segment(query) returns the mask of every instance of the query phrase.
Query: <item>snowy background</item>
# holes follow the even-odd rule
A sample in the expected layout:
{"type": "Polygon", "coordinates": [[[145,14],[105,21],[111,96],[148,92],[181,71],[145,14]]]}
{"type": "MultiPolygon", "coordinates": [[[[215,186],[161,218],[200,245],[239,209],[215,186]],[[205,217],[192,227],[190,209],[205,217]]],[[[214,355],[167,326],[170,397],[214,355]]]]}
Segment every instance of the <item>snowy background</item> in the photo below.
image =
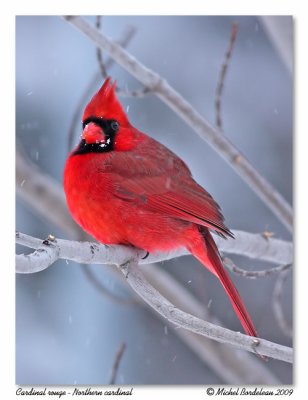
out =
{"type": "MultiPolygon", "coordinates": [[[[42,384],[96,385],[108,383],[115,354],[121,342],[127,345],[116,381],[120,384],[217,384],[225,382],[219,377],[181,342],[179,338],[143,306],[119,305],[97,291],[85,276],[82,266],[63,261],[40,273],[16,277],[16,384],[42,384]]],[[[119,39],[127,26],[135,26],[136,33],[127,49],[142,62],[164,77],[214,125],[215,121],[214,96],[221,65],[228,42],[232,22],[239,22],[238,36],[226,81],[222,104],[223,127],[227,136],[288,201],[292,204],[292,170],[293,86],[292,76],[268,37],[260,19],[253,17],[110,17],[103,18],[103,29],[108,36],[119,39]]],[[[16,133],[18,142],[33,162],[61,183],[67,151],[68,130],[79,100],[98,68],[95,46],[83,35],[59,17],[16,17],[16,133]]],[[[291,240],[290,235],[268,209],[217,153],[156,97],[150,94],[142,99],[130,98],[120,99],[132,123],[176,152],[191,168],[194,178],[210,192],[221,206],[229,228],[253,232],[274,231],[275,237],[291,240]]],[[[219,282],[190,256],[164,263],[162,267],[195,294],[230,329],[241,330],[240,325],[219,282]]],[[[273,316],[271,305],[275,277],[249,280],[232,276],[244,300],[261,337],[289,346],[293,343],[281,332],[273,316]]],[[[50,232],[65,239],[63,233],[36,216],[24,203],[17,198],[16,214],[17,230],[44,239],[50,232]]],[[[115,275],[112,268],[93,266],[92,270],[110,291],[128,297],[133,294],[115,275]]],[[[286,363],[270,360],[267,365],[282,383],[292,383],[292,367],[286,363]]],[[[109,72],[120,86],[135,89],[141,85],[115,64],[109,72]]],[[[292,324],[292,280],[290,275],[284,288],[283,307],[288,324],[292,324]]],[[[233,257],[238,266],[254,269],[266,265],[233,257]]],[[[287,29],[293,23],[289,17],[283,17],[287,29]]]]}

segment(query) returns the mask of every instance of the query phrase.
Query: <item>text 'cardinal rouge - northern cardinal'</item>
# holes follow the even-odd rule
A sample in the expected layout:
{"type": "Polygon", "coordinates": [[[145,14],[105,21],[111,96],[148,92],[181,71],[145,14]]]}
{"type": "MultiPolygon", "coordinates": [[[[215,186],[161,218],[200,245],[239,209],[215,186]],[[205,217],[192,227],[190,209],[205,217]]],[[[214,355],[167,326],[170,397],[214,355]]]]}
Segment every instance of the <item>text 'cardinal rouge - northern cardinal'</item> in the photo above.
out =
{"type": "Polygon", "coordinates": [[[219,207],[210,194],[195,182],[190,171],[183,161],[163,145],[138,130],[131,125],[116,96],[115,87],[108,78],[86,107],[82,118],[83,128],[81,141],[69,156],[66,162],[64,174],[64,186],[68,207],[73,217],[81,227],[100,242],[107,244],[118,244],[131,245],[151,253],[185,247],[207,268],[220,280],[244,329],[248,335],[257,337],[257,332],[238,292],[224,268],[216,245],[209,230],[214,231],[224,237],[233,235],[224,223],[224,219],[219,207]]]}

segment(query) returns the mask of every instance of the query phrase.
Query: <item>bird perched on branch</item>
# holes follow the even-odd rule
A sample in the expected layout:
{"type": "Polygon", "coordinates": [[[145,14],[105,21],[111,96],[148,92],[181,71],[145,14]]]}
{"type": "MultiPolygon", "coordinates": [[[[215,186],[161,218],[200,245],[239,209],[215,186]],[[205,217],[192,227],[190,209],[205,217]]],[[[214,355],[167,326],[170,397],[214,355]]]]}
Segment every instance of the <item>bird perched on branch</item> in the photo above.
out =
{"type": "Polygon", "coordinates": [[[134,246],[150,253],[158,251],[169,251],[183,246],[220,280],[245,331],[249,335],[256,337],[257,333],[250,317],[238,292],[222,264],[221,258],[210,232],[211,230],[224,237],[234,237],[224,223],[224,219],[219,206],[208,192],[195,182],[190,171],[183,161],[163,145],[141,132],[131,125],[116,96],[116,83],[112,84],[109,77],[86,107],[82,118],[83,130],[80,142],[67,158],[64,174],[64,186],[68,207],[73,217],[82,228],[99,241],[105,244],[118,244],[134,246]]]}

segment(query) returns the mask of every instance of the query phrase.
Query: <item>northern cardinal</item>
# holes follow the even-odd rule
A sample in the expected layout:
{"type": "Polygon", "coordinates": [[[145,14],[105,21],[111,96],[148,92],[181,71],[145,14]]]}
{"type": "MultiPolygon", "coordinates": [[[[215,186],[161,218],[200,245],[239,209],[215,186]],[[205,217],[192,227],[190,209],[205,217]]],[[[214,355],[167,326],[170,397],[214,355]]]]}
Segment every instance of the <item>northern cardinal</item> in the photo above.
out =
{"type": "Polygon", "coordinates": [[[116,96],[116,84],[111,84],[109,77],[85,108],[82,121],[83,130],[80,142],[67,158],[64,174],[64,186],[68,207],[73,217],[81,227],[100,242],[107,244],[116,244],[131,245],[151,253],[185,247],[207,268],[220,280],[244,329],[248,335],[256,337],[257,333],[250,317],[238,292],[223,266],[219,252],[211,235],[210,230],[224,237],[233,235],[224,223],[224,218],[218,205],[209,193],[196,183],[184,162],[166,147],[135,128],[131,125],[116,96]]]}

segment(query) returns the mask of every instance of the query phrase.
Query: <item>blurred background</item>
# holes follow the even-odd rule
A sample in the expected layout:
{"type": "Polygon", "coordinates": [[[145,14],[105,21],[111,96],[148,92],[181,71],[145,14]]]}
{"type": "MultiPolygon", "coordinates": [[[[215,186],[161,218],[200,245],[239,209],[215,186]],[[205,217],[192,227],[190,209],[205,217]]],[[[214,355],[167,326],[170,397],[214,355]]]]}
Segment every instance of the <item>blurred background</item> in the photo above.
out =
{"type": "MultiPolygon", "coordinates": [[[[31,275],[16,275],[16,384],[98,385],[109,383],[115,356],[122,342],[126,344],[116,380],[118,384],[213,384],[232,383],[184,343],[176,332],[141,303],[125,302],[121,304],[101,292],[85,272],[85,267],[69,262],[59,261],[45,271],[31,275]]],[[[215,124],[215,92],[233,21],[238,23],[238,34],[225,82],[222,103],[223,130],[228,137],[288,201],[292,203],[293,78],[289,63],[292,47],[285,54],[276,44],[265,20],[257,17],[208,17],[200,16],[182,17],[162,16],[133,17],[105,16],[102,21],[103,32],[115,39],[121,39],[130,26],[136,30],[127,47],[128,51],[147,66],[161,75],[213,124],[215,124]]],[[[60,17],[21,17],[16,17],[16,124],[17,146],[31,162],[62,185],[63,168],[68,152],[68,134],[80,100],[99,68],[93,43],[60,17]]],[[[154,95],[150,94],[142,98],[120,98],[133,125],[168,146],[188,164],[196,180],[210,192],[221,206],[229,228],[252,232],[273,232],[275,237],[291,241],[291,235],[262,202],[215,151],[154,95]]],[[[191,256],[162,263],[161,268],[173,277],[227,327],[237,331],[241,327],[219,282],[191,256]]],[[[273,314],[272,299],[277,276],[250,280],[232,275],[261,337],[290,347],[293,341],[280,328],[273,314]]],[[[58,237],[70,239],[67,235],[36,212],[33,206],[16,196],[16,230],[44,239],[51,233],[58,237]]],[[[96,266],[86,267],[111,294],[129,299],[136,298],[112,267],[96,266]]],[[[292,365],[270,359],[262,368],[267,368],[273,376],[283,384],[292,384],[292,365]]],[[[133,91],[141,85],[115,63],[108,72],[119,86],[133,91]]],[[[282,306],[287,323],[292,326],[292,276],[289,272],[283,291],[282,306]]],[[[292,17],[275,17],[281,33],[289,38],[292,46],[292,17]]],[[[231,257],[236,265],[250,270],[269,267],[264,263],[248,260],[241,257],[231,257]]],[[[103,82],[101,78],[96,80],[95,89],[84,102],[85,104],[103,82]]],[[[81,123],[74,135],[74,146],[81,132],[81,123]]],[[[94,25],[96,17],[87,17],[94,25]]],[[[30,251],[18,246],[18,252],[30,251]]],[[[26,188],[27,180],[21,183],[26,188]]]]}

